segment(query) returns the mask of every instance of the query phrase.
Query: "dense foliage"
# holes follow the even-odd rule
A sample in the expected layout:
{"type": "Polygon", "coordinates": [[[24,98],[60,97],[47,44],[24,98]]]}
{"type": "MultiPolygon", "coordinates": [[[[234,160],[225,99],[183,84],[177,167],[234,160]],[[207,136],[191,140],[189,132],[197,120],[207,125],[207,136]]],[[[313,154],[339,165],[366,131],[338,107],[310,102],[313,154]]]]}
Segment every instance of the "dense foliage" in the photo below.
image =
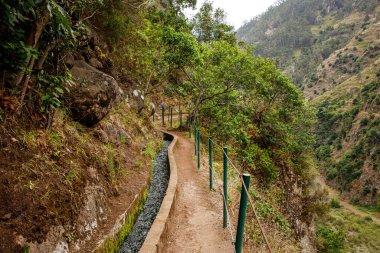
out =
{"type": "Polygon", "coordinates": [[[64,92],[63,83],[70,80],[70,75],[67,68],[64,64],[59,64],[64,60],[66,50],[76,50],[84,46],[81,38],[86,37],[88,29],[85,22],[97,8],[103,5],[103,1],[65,1],[43,0],[32,0],[28,1],[0,1],[1,16],[0,35],[1,42],[0,49],[0,67],[2,71],[2,88],[0,96],[2,100],[1,107],[12,113],[16,111],[20,114],[27,111],[31,114],[42,112],[48,113],[61,106],[61,97],[64,92]]]}
{"type": "Polygon", "coordinates": [[[310,127],[313,120],[312,114],[305,108],[300,95],[287,78],[277,69],[271,61],[252,56],[250,47],[240,48],[235,44],[231,44],[226,41],[215,41],[208,45],[201,45],[203,63],[190,70],[184,70],[189,79],[183,83],[184,96],[190,97],[195,111],[201,115],[211,134],[221,138],[225,141],[232,141],[244,166],[262,175],[263,180],[267,182],[273,182],[281,172],[285,173],[286,169],[296,170],[298,175],[307,175],[308,168],[307,161],[308,148],[312,142],[310,127]]]}
{"type": "MultiPolygon", "coordinates": [[[[373,81],[365,85],[357,94],[352,97],[342,98],[327,100],[318,105],[318,110],[317,114],[318,120],[316,131],[318,137],[316,145],[316,155],[326,173],[327,179],[332,180],[336,179],[338,182],[339,189],[344,190],[351,188],[351,182],[360,177],[363,171],[363,166],[366,161],[366,168],[372,170],[378,171],[380,162],[380,149],[378,144],[380,141],[380,120],[375,114],[380,105],[380,99],[378,94],[380,87],[380,81],[373,81]],[[357,140],[352,147],[343,149],[344,141],[355,125],[358,127],[355,138],[357,140]],[[338,160],[332,159],[333,150],[341,151],[345,154],[338,160]],[[361,111],[366,111],[366,116],[364,117],[357,115],[361,111]],[[350,103],[350,110],[342,111],[341,108],[345,108],[350,103]]],[[[363,195],[371,194],[376,195],[376,186],[369,182],[363,189],[363,195]]]]}

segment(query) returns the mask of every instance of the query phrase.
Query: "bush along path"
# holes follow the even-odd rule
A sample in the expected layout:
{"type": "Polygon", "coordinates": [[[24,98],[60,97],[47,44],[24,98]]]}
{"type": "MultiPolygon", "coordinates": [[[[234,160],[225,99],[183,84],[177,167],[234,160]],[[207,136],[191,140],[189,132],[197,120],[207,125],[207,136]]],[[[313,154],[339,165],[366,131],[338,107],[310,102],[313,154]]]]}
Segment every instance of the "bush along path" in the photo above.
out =
{"type": "Polygon", "coordinates": [[[174,210],[168,223],[168,230],[164,238],[166,238],[162,252],[190,252],[234,252],[234,248],[227,229],[223,229],[222,223],[223,219],[222,215],[223,206],[220,198],[220,194],[216,192],[210,192],[208,177],[208,170],[202,168],[198,172],[196,161],[193,157],[194,153],[194,143],[189,139],[185,133],[175,133],[178,137],[178,142],[174,150],[174,154],[178,169],[178,177],[177,196],[174,205],[174,210]]]}

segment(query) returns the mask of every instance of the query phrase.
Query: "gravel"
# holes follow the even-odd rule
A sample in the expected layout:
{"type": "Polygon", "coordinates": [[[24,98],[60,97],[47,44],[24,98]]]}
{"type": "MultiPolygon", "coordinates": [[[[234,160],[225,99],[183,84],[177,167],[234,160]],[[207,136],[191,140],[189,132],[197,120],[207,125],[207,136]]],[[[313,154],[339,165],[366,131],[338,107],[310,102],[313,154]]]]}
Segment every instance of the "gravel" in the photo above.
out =
{"type": "Polygon", "coordinates": [[[127,237],[118,253],[133,253],[138,252],[143,244],[152,224],[153,223],[160,208],[161,204],[166,192],[169,180],[168,159],[168,147],[172,141],[166,140],[165,139],[162,150],[156,155],[154,162],[154,166],[153,175],[149,191],[147,200],[140,214],[137,219],[135,224],[129,236],[127,237]]]}

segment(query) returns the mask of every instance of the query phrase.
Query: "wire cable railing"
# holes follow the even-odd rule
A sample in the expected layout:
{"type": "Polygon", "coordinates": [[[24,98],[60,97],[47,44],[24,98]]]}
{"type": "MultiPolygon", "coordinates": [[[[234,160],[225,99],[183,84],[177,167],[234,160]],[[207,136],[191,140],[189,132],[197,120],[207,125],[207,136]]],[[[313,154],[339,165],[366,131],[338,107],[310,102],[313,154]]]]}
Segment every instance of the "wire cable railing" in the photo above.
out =
{"type": "MultiPolygon", "coordinates": [[[[211,139],[212,144],[218,146],[222,151],[225,156],[226,156],[229,163],[233,169],[234,169],[238,176],[240,181],[241,181],[243,188],[246,193],[247,194],[250,205],[253,211],[254,217],[260,229],[260,231],[263,237],[267,247],[270,253],[272,253],[273,252],[271,248],[264,229],[260,221],[255,208],[252,198],[242,177],[242,174],[225,151],[224,152],[223,146],[219,145],[218,143],[211,139]]],[[[225,197],[222,190],[223,199],[225,202],[225,197]]],[[[228,206],[226,202],[226,206],[228,206]]]]}

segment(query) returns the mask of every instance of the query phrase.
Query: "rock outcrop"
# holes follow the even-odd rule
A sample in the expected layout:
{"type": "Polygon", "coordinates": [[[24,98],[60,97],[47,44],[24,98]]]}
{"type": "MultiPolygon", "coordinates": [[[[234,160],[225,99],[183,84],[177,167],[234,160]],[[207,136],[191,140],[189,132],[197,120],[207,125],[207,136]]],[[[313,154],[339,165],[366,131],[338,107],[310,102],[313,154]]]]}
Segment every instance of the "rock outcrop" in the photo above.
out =
{"type": "Polygon", "coordinates": [[[109,113],[114,103],[123,93],[114,78],[102,72],[91,66],[84,61],[76,61],[71,71],[72,74],[75,80],[69,87],[69,91],[67,95],[67,104],[72,114],[73,119],[89,127],[97,123],[109,113]]]}

